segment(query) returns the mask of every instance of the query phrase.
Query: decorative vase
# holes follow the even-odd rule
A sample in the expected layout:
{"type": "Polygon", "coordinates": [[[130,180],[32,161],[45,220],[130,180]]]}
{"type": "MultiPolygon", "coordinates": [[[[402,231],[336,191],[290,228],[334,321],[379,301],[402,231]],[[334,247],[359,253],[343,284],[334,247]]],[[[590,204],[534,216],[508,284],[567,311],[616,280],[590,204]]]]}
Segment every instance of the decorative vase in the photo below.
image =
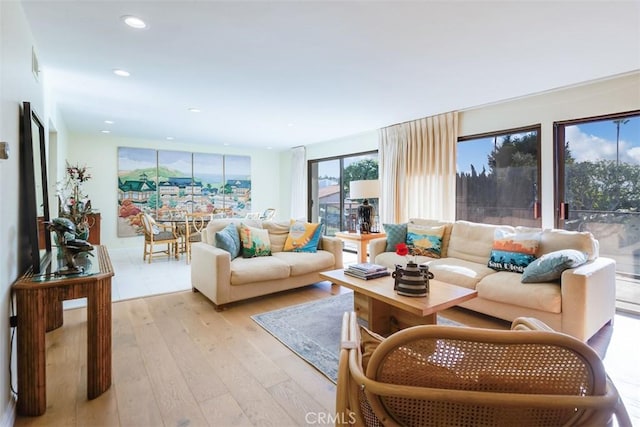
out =
{"type": "Polygon", "coordinates": [[[401,265],[396,265],[395,270],[392,274],[394,281],[394,289],[398,295],[413,297],[423,297],[427,295],[429,291],[429,280],[435,277],[429,270],[427,265],[418,265],[412,262],[409,262],[404,270],[401,265]]]}

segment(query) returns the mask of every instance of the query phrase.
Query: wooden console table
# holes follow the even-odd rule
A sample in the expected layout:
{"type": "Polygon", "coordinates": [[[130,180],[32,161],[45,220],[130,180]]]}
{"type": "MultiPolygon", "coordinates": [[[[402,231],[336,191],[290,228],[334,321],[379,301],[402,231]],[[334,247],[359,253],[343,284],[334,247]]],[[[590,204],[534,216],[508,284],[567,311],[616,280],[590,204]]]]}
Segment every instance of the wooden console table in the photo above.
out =
{"type": "Polygon", "coordinates": [[[367,262],[367,258],[368,244],[370,240],[387,237],[385,233],[367,233],[369,234],[354,233],[342,231],[343,232],[336,232],[334,236],[344,241],[353,241],[358,243],[357,247],[358,263],[363,263],[367,262]]]}
{"type": "Polygon", "coordinates": [[[99,396],[110,387],[112,371],[112,343],[111,278],[114,274],[108,253],[104,246],[96,246],[95,257],[86,257],[85,273],[66,277],[56,275],[51,271],[42,276],[35,276],[28,272],[13,285],[17,306],[17,369],[18,391],[17,412],[21,415],[33,416],[42,415],[46,410],[46,355],[45,332],[55,329],[63,325],[62,301],[87,297],[87,395],[89,400],[99,396]]]}

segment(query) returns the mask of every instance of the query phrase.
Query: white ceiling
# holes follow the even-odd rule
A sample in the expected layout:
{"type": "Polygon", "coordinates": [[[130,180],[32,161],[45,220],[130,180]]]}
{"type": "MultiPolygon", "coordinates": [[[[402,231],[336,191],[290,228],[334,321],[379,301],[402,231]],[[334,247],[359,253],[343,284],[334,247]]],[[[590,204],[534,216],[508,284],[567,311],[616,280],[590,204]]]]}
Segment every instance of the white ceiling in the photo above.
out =
{"type": "Polygon", "coordinates": [[[22,0],[33,33],[40,62],[70,131],[100,135],[102,129],[112,129],[111,135],[160,140],[172,135],[176,141],[279,149],[336,138],[452,110],[457,110],[566,86],[640,69],[640,0],[621,1],[373,1],[89,1],[22,0]],[[119,17],[132,14],[145,20],[149,26],[145,31],[128,28],[119,17]],[[132,75],[125,79],[112,74],[114,68],[127,69],[132,75]],[[203,110],[197,114],[186,111],[191,106],[203,110]],[[106,125],[103,120],[113,120],[116,124],[106,125]]]}

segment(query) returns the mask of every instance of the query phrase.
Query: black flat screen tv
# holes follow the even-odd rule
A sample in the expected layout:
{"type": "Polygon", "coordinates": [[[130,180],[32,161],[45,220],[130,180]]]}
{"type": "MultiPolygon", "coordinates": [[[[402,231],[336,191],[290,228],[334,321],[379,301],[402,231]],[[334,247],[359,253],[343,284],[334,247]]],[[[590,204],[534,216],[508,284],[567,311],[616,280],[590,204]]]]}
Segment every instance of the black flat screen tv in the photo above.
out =
{"type": "Polygon", "coordinates": [[[51,261],[51,234],[43,223],[49,221],[50,217],[48,199],[45,129],[43,123],[31,106],[30,102],[24,102],[20,107],[20,149],[19,222],[19,263],[20,269],[24,274],[31,268],[32,274],[41,274],[51,261]]]}

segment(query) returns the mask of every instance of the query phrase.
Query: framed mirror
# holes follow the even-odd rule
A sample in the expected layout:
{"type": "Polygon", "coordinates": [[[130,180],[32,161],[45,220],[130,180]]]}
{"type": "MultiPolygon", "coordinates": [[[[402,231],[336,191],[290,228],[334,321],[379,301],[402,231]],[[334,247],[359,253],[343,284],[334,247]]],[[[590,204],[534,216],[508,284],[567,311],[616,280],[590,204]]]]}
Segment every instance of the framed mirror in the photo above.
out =
{"type": "Polygon", "coordinates": [[[51,235],[44,224],[50,220],[48,200],[47,169],[45,134],[45,128],[38,115],[33,111],[29,102],[23,102],[20,127],[21,141],[21,190],[22,209],[20,217],[22,222],[21,245],[24,249],[22,253],[25,258],[23,265],[25,272],[27,267],[31,267],[33,274],[40,274],[50,261],[51,249],[51,235]]]}

